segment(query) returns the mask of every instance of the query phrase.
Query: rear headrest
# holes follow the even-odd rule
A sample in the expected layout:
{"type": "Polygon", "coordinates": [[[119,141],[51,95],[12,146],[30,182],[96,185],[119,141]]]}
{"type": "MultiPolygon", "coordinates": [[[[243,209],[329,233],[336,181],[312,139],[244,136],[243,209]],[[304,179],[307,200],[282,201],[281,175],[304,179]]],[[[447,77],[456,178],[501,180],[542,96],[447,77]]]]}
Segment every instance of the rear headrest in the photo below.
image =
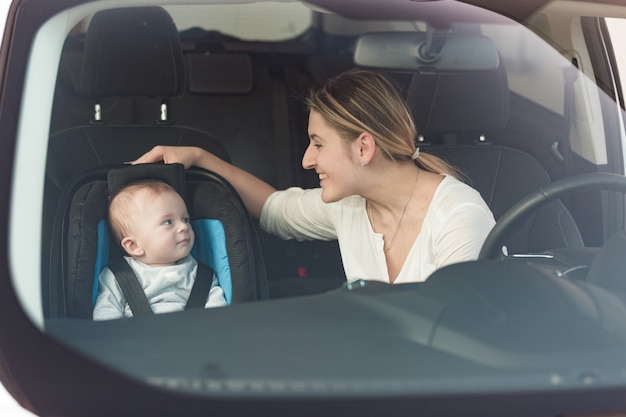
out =
{"type": "Polygon", "coordinates": [[[81,79],[81,91],[88,98],[98,98],[116,96],[134,96],[169,97],[181,95],[184,87],[184,70],[182,50],[177,29],[171,17],[165,10],[159,7],[135,7],[100,11],[93,16],[85,38],[81,79]]]}
{"type": "Polygon", "coordinates": [[[409,89],[407,100],[413,112],[418,131],[422,135],[473,131],[482,132],[502,129],[508,121],[510,105],[508,83],[506,73],[501,62],[497,69],[485,71],[438,73],[417,73],[413,75],[409,89]]]}

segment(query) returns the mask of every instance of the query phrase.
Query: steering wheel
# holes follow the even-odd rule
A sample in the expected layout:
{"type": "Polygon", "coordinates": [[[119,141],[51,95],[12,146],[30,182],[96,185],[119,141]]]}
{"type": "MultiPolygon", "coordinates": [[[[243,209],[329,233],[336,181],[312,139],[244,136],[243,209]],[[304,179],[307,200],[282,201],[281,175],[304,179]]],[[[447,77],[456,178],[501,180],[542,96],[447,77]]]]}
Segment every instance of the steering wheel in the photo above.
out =
{"type": "Polygon", "coordinates": [[[618,191],[626,194],[626,176],[609,173],[589,173],[564,178],[550,183],[529,194],[518,202],[503,214],[486,238],[479,255],[478,260],[495,259],[502,255],[502,247],[506,237],[527,218],[533,212],[550,201],[572,193],[590,189],[597,189],[618,191]]]}

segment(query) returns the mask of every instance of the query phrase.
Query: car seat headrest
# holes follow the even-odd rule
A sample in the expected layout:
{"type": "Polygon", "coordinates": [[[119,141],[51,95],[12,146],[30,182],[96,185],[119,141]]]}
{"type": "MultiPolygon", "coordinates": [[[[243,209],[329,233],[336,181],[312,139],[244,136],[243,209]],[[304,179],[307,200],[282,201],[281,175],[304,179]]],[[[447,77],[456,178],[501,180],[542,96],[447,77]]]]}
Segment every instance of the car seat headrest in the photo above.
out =
{"type": "Polygon", "coordinates": [[[507,77],[501,60],[499,67],[493,70],[439,73],[415,73],[412,78],[407,99],[408,103],[414,114],[418,132],[422,135],[479,131],[483,132],[496,130],[504,128],[509,118],[510,100],[507,77]]]}
{"type": "Polygon", "coordinates": [[[182,196],[184,201],[187,203],[186,183],[184,165],[177,163],[173,164],[150,163],[146,164],[129,165],[118,168],[113,168],[109,170],[107,175],[108,191],[111,196],[115,194],[122,188],[131,183],[145,179],[154,179],[163,181],[171,186],[182,196]]]}
{"type": "Polygon", "coordinates": [[[85,38],[81,78],[81,89],[84,96],[91,98],[130,96],[146,96],[163,98],[181,95],[184,87],[184,68],[182,50],[177,29],[170,15],[162,7],[132,7],[100,11],[93,16],[85,38]]]}

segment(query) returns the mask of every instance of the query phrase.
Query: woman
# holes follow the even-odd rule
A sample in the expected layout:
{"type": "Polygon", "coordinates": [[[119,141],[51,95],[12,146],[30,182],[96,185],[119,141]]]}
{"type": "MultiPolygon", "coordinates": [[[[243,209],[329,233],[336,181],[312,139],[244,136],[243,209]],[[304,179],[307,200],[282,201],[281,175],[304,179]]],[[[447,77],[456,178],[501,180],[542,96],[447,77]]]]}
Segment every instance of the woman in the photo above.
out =
{"type": "Polygon", "coordinates": [[[320,188],[305,190],[298,188],[277,191],[267,183],[199,148],[157,146],[134,163],[163,162],[199,166],[216,172],[226,178],[240,194],[252,216],[259,219],[262,229],[286,239],[338,239],[344,267],[349,282],[361,278],[393,283],[424,281],[433,271],[445,265],[475,259],[485,238],[495,222],[492,214],[478,192],[455,178],[455,171],[439,158],[419,152],[415,144],[416,129],[403,98],[387,78],[376,72],[354,69],[329,79],[324,86],[308,95],[307,102],[310,111],[308,131],[310,142],[302,160],[304,169],[314,169],[319,176],[320,188]]]}

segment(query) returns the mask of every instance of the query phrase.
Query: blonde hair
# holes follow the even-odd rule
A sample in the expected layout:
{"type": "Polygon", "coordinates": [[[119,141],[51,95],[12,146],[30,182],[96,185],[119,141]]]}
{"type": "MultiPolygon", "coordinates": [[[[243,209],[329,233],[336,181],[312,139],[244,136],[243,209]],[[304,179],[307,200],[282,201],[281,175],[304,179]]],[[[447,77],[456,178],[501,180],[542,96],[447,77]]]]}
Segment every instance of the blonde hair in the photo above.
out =
{"type": "MultiPolygon", "coordinates": [[[[322,87],[312,90],[306,100],[308,108],[321,114],[338,132],[341,137],[348,142],[354,140],[363,132],[369,132],[374,138],[377,146],[390,160],[397,161],[410,159],[417,149],[415,141],[417,134],[415,124],[406,103],[395,85],[383,74],[362,69],[351,69],[328,79],[322,87]]],[[[434,173],[451,175],[458,178],[458,173],[453,167],[440,158],[433,155],[421,152],[415,162],[421,168],[434,173]]]]}
{"type": "Polygon", "coordinates": [[[108,218],[111,231],[118,244],[132,232],[132,213],[137,207],[136,197],[140,191],[146,191],[152,196],[160,196],[171,192],[177,193],[175,189],[165,182],[154,180],[146,180],[131,183],[119,190],[109,198],[108,218]]]}

